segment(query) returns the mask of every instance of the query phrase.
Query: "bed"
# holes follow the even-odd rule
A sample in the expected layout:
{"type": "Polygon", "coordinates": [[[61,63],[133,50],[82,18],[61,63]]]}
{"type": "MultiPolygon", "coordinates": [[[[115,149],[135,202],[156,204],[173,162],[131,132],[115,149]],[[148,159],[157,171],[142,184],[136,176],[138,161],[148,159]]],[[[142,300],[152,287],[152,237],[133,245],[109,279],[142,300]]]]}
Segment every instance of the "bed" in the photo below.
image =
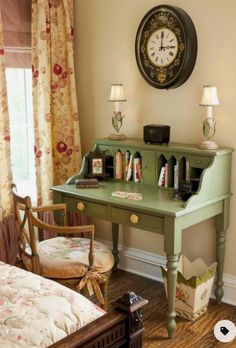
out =
{"type": "Polygon", "coordinates": [[[141,308],[147,301],[138,296],[133,293],[127,293],[115,302],[118,309],[107,313],[93,303],[82,295],[62,285],[55,282],[19,268],[0,262],[0,347],[15,348],[38,347],[42,348],[47,347],[59,347],[63,348],[82,347],[141,347],[142,327],[142,319],[141,308]]]}

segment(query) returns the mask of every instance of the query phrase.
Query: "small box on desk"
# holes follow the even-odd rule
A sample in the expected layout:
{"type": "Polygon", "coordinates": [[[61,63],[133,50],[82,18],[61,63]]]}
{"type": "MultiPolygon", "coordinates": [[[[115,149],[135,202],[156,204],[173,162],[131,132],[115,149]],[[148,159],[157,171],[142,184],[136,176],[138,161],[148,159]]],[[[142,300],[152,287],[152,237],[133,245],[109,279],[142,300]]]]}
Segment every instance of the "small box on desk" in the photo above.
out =
{"type": "Polygon", "coordinates": [[[143,130],[143,134],[144,142],[147,143],[164,143],[168,144],[170,139],[170,126],[166,125],[155,124],[152,124],[144,126],[143,130]]]}
{"type": "Polygon", "coordinates": [[[82,179],[77,179],[75,180],[75,184],[76,188],[95,188],[99,187],[99,184],[97,179],[95,178],[80,178],[82,179]]]}

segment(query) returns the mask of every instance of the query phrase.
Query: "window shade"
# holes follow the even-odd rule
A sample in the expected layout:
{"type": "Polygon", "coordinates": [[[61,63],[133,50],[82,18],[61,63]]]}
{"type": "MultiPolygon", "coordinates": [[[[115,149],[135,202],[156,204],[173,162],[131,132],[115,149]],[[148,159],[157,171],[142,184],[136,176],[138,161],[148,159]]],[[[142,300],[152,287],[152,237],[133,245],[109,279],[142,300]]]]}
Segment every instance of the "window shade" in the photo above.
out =
{"type": "Polygon", "coordinates": [[[31,68],[31,0],[0,0],[0,6],[1,14],[3,25],[3,36],[5,52],[6,62],[6,67],[27,68],[31,68]]]}

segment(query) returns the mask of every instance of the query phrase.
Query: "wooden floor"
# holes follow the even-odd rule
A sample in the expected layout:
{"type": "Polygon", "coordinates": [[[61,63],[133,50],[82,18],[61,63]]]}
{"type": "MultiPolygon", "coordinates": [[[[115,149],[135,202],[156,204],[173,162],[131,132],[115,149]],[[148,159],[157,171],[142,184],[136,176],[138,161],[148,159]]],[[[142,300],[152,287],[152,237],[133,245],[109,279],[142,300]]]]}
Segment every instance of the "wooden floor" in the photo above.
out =
{"type": "Polygon", "coordinates": [[[216,340],[213,333],[214,325],[220,320],[226,319],[230,320],[236,324],[236,307],[225,304],[218,306],[214,300],[210,300],[208,311],[197,320],[192,322],[177,317],[177,328],[175,332],[175,337],[171,340],[167,338],[167,332],[165,328],[165,320],[167,305],[163,284],[149,279],[118,270],[112,274],[110,289],[111,296],[110,297],[111,302],[127,291],[133,291],[149,301],[149,304],[144,307],[143,314],[143,322],[145,330],[143,341],[143,348],[202,348],[216,348],[220,347],[229,348],[236,348],[236,339],[230,343],[221,343],[216,340]]]}

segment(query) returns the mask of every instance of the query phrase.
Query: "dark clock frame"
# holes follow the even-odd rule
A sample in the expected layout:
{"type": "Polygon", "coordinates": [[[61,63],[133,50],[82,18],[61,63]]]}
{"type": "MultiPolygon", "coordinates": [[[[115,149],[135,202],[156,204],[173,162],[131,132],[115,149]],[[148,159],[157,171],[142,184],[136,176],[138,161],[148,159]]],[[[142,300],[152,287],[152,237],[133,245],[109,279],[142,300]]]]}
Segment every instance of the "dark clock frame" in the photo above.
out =
{"type": "Polygon", "coordinates": [[[144,79],[152,86],[159,89],[177,88],[187,80],[191,74],[195,65],[197,54],[197,34],[193,23],[189,15],[185,11],[180,8],[168,5],[160,5],[153,8],[145,15],[140,24],[136,35],[135,48],[136,59],[138,67],[144,79]],[[162,28],[169,28],[176,34],[179,44],[179,48],[177,56],[173,63],[166,67],[157,67],[148,59],[148,55],[146,51],[146,46],[149,38],[153,32],[162,28]]]}

